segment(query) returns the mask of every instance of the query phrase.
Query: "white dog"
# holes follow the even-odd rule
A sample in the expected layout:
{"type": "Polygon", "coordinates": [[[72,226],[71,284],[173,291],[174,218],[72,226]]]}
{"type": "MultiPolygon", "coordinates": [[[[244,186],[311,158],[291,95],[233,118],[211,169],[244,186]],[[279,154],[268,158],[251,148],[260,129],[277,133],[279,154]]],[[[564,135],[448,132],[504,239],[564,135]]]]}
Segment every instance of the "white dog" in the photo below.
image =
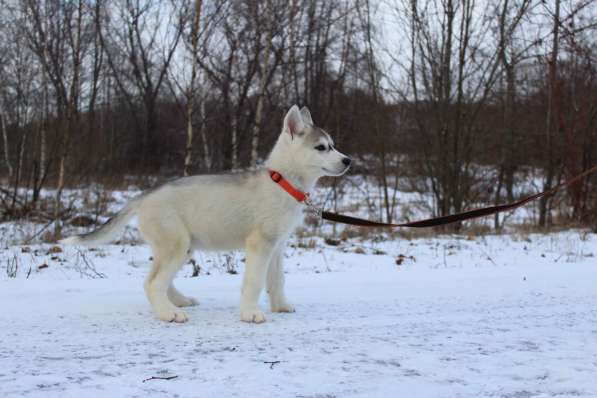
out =
{"type": "Polygon", "coordinates": [[[346,172],[350,164],[350,159],[335,149],[329,135],[314,125],[307,107],[299,110],[295,104],[285,116],[283,129],[263,169],[230,174],[203,175],[182,178],[166,184],[132,200],[119,213],[98,229],[90,233],[64,239],[60,243],[90,245],[105,243],[114,237],[134,215],[138,216],[140,234],[151,246],[153,253],[153,264],[144,284],[146,294],[157,316],[164,321],[186,322],[188,317],[180,307],[196,305],[197,301],[181,294],[172,283],[177,272],[195,250],[234,250],[244,247],[246,251],[246,269],[243,280],[240,313],[241,321],[260,323],[266,320],[258,305],[259,296],[266,283],[272,312],[293,312],[294,308],[287,300],[284,293],[283,252],[286,240],[302,218],[303,203],[299,202],[301,194],[311,191],[321,176],[339,176],[346,172]],[[273,170],[283,177],[282,184],[270,174],[273,170]],[[284,188],[285,181],[291,188],[284,188]],[[295,197],[289,192],[294,188],[295,197]]]}

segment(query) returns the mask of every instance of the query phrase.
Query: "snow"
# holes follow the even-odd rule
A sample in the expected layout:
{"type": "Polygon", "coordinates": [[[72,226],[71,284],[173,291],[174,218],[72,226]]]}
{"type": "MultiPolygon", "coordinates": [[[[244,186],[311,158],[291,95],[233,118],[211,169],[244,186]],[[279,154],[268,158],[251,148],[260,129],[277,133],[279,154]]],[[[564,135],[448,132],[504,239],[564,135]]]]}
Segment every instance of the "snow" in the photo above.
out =
{"type": "Polygon", "coordinates": [[[176,281],[178,289],[199,299],[201,305],[188,309],[190,320],[185,324],[162,323],[153,316],[143,293],[142,282],[149,265],[150,250],[144,245],[110,245],[94,250],[67,248],[63,253],[46,244],[8,245],[0,251],[0,397],[119,397],[123,396],[242,397],[248,396],[281,397],[593,397],[597,396],[597,262],[597,235],[578,230],[541,235],[532,234],[490,235],[472,238],[453,234],[409,240],[374,234],[365,240],[357,237],[327,245],[322,238],[293,238],[286,253],[287,292],[298,312],[291,314],[274,314],[266,310],[267,323],[259,325],[242,323],[237,319],[243,263],[243,254],[196,254],[202,273],[192,278],[192,267],[187,264],[176,281]],[[152,376],[177,378],[146,380],[152,376]]]}
{"type": "MultiPolygon", "coordinates": [[[[91,249],[57,247],[42,241],[53,225],[27,220],[0,224],[0,397],[119,397],[123,396],[236,397],[255,396],[324,398],[329,397],[597,397],[597,261],[597,235],[579,229],[545,234],[525,234],[525,228],[537,215],[533,205],[506,216],[505,235],[461,235],[388,234],[375,231],[368,234],[338,225],[308,223],[290,240],[286,253],[287,293],[298,312],[291,314],[274,314],[266,310],[267,323],[260,325],[241,323],[238,314],[244,253],[196,253],[194,259],[201,269],[196,278],[190,263],[180,271],[176,283],[180,291],[198,298],[201,305],[187,309],[190,320],[187,324],[165,324],[154,317],[141,287],[150,263],[151,251],[140,242],[134,221],[121,236],[120,243],[91,249]]],[[[331,188],[323,186],[313,193],[314,200],[329,209],[374,219],[380,215],[383,199],[374,179],[356,175],[338,180],[336,203],[331,188]]],[[[103,221],[141,191],[136,186],[118,192],[97,186],[64,191],[64,207],[74,206],[79,213],[103,221]]],[[[427,218],[434,202],[430,194],[407,192],[408,184],[399,182],[395,212],[398,220],[427,218]]],[[[517,193],[536,191],[537,177],[530,171],[528,181],[517,186],[517,193]]],[[[65,225],[67,234],[89,230],[65,225]]],[[[477,225],[492,225],[491,217],[473,222],[477,225]]],[[[48,189],[41,194],[51,202],[54,193],[48,189]]],[[[266,297],[262,297],[262,308],[268,309],[266,297]]]]}

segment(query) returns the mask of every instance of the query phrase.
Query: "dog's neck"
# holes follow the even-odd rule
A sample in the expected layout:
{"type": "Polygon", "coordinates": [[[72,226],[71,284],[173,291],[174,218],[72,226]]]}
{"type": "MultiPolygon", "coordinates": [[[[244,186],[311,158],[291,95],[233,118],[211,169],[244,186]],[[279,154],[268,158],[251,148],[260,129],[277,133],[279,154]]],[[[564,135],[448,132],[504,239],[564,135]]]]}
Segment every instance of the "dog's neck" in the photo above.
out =
{"type": "Polygon", "coordinates": [[[283,143],[278,142],[272,151],[266,163],[267,168],[278,172],[296,188],[306,193],[312,191],[320,176],[318,175],[313,175],[312,173],[302,172],[300,166],[295,164],[292,158],[282,155],[283,151],[279,150],[279,146],[283,143]]]}
{"type": "Polygon", "coordinates": [[[317,176],[308,175],[297,172],[297,170],[288,164],[273,162],[268,162],[266,165],[268,169],[278,172],[296,188],[306,193],[312,191],[319,177],[317,176]]]}

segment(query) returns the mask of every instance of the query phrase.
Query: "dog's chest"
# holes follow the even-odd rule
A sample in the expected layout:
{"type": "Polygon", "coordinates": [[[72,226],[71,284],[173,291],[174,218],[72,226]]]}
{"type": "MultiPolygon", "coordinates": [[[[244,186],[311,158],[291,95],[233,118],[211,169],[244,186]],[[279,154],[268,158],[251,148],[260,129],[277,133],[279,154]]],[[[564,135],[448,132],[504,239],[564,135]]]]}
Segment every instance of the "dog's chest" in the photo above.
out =
{"type": "Polygon", "coordinates": [[[268,218],[268,221],[265,226],[269,233],[275,236],[286,237],[292,233],[301,222],[303,218],[303,214],[301,206],[294,206],[290,207],[276,209],[272,209],[268,218]]]}

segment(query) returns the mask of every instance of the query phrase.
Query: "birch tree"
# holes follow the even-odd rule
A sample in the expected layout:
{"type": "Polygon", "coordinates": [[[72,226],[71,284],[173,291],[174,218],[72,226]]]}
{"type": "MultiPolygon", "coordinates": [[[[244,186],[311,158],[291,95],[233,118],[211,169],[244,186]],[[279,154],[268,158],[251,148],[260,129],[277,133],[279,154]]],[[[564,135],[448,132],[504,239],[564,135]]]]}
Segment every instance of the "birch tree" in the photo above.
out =
{"type": "MultiPolygon", "coordinates": [[[[186,94],[187,102],[186,119],[187,117],[187,133],[185,151],[184,170],[183,175],[189,176],[192,163],[192,158],[194,131],[194,125],[193,121],[196,95],[195,96],[198,64],[195,61],[198,55],[199,39],[199,34],[201,14],[202,0],[195,0],[191,31],[190,36],[191,34],[191,76],[188,89],[186,94]]],[[[205,157],[209,156],[206,152],[205,157]]]]}
{"type": "MultiPolygon", "coordinates": [[[[266,95],[267,84],[270,78],[270,56],[273,44],[273,36],[276,22],[271,0],[265,1],[265,10],[259,10],[259,3],[255,3],[256,16],[264,15],[265,19],[259,28],[263,28],[266,30],[265,41],[263,44],[263,53],[259,67],[259,84],[257,96],[257,101],[254,125],[252,133],[250,162],[251,166],[256,166],[258,159],[259,140],[264,110],[264,103],[266,95]]],[[[259,35],[260,39],[262,35],[259,35]]]]}

